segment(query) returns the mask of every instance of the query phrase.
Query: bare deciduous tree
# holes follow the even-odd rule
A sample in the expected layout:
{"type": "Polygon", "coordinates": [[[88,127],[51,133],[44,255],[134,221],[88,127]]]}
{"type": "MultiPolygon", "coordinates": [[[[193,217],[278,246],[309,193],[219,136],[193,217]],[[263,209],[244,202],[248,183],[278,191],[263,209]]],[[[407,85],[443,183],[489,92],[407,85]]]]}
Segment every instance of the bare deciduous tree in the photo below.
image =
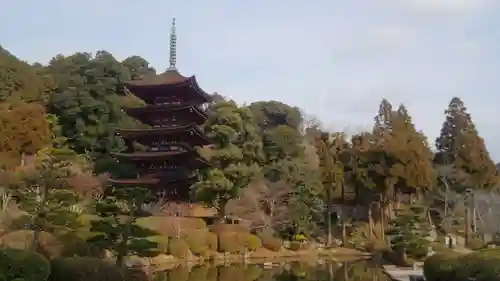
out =
{"type": "Polygon", "coordinates": [[[289,221],[290,208],[294,207],[287,204],[293,190],[289,185],[284,182],[278,182],[272,183],[261,180],[253,182],[246,188],[242,192],[239,198],[230,201],[226,207],[226,212],[229,214],[251,222],[253,229],[259,229],[268,228],[277,229],[289,221]]]}

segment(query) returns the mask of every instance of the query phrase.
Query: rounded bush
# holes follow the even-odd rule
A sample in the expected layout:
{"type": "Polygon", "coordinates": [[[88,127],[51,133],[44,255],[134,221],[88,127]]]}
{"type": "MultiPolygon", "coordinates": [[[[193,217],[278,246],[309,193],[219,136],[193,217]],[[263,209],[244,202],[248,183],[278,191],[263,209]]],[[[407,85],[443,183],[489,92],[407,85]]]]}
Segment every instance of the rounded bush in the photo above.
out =
{"type": "Polygon", "coordinates": [[[212,251],[218,251],[219,248],[218,243],[218,238],[217,234],[210,232],[208,232],[207,235],[207,245],[209,250],[212,251]]]}
{"type": "Polygon", "coordinates": [[[49,277],[50,271],[50,263],[45,257],[37,253],[27,251],[18,249],[2,249],[0,252],[0,276],[9,281],[18,278],[27,281],[44,281],[49,277]]]}
{"type": "Polygon", "coordinates": [[[269,235],[264,235],[260,236],[262,244],[263,247],[269,250],[274,252],[278,252],[281,250],[282,246],[281,241],[278,239],[269,235]]]}
{"type": "Polygon", "coordinates": [[[302,242],[298,241],[291,241],[290,245],[290,249],[294,251],[297,251],[302,249],[302,242]]]}
{"type": "Polygon", "coordinates": [[[168,238],[158,235],[154,236],[151,236],[147,238],[148,241],[157,243],[158,244],[157,249],[158,252],[162,254],[167,254],[168,252],[168,238]]]}
{"type": "Polygon", "coordinates": [[[238,235],[241,233],[233,232],[227,232],[223,233],[219,233],[219,251],[221,252],[236,253],[243,253],[245,250],[245,239],[246,237],[242,235],[238,235]]]}
{"type": "Polygon", "coordinates": [[[456,271],[457,257],[449,255],[438,254],[430,257],[425,260],[423,268],[424,273],[426,280],[431,281],[442,281],[453,280],[454,271],[456,271]]]}
{"type": "Polygon", "coordinates": [[[191,252],[188,244],[186,241],[179,239],[170,239],[168,243],[168,254],[172,255],[178,258],[182,258],[183,259],[191,257],[191,252]]]}
{"type": "Polygon", "coordinates": [[[211,231],[217,234],[228,232],[233,232],[246,233],[250,232],[248,228],[240,224],[227,224],[219,222],[211,226],[210,227],[210,231],[211,231]]]}
{"type": "Polygon", "coordinates": [[[124,274],[113,264],[97,258],[85,257],[72,257],[70,258],[63,258],[52,262],[52,272],[50,276],[50,281],[65,281],[69,280],[74,281],[121,281],[125,279],[124,274]]]}
{"type": "Polygon", "coordinates": [[[261,239],[257,236],[252,234],[243,234],[246,236],[245,239],[245,248],[250,251],[254,251],[262,247],[262,243],[261,239]]]}
{"type": "Polygon", "coordinates": [[[475,281],[500,281],[500,250],[493,249],[489,249],[469,254],[457,256],[443,255],[436,255],[427,259],[424,264],[424,274],[427,281],[445,281],[449,280],[460,281],[470,281],[470,278],[474,278],[475,281]]]}
{"type": "Polygon", "coordinates": [[[194,230],[184,236],[183,239],[185,240],[189,247],[192,253],[199,256],[203,256],[207,255],[209,250],[208,247],[208,232],[205,228],[204,230],[194,230]]]}

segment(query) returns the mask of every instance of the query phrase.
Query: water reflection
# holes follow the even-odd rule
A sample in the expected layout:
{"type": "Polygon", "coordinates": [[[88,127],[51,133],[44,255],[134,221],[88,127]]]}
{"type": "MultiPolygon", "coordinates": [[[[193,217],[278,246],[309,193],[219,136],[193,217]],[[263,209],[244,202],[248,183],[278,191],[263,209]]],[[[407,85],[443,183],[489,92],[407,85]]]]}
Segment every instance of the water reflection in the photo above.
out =
{"type": "Polygon", "coordinates": [[[153,280],[156,281],[390,281],[390,278],[384,274],[380,264],[371,260],[362,260],[354,262],[343,262],[327,261],[310,263],[302,262],[296,262],[284,264],[266,265],[232,265],[224,267],[198,266],[192,268],[181,266],[168,271],[157,273],[153,280]]]}

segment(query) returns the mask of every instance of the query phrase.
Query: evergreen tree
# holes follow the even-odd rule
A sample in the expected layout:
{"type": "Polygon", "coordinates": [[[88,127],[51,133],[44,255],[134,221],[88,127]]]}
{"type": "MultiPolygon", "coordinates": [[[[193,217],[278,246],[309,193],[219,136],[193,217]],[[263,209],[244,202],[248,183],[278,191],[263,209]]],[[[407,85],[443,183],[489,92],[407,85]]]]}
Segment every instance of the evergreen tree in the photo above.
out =
{"type": "Polygon", "coordinates": [[[261,172],[258,164],[263,158],[262,143],[256,127],[254,125],[251,112],[246,108],[237,106],[236,102],[230,101],[216,104],[210,110],[208,119],[205,124],[205,132],[214,140],[214,144],[205,155],[212,167],[200,173],[199,181],[193,185],[192,190],[195,198],[208,205],[214,207],[218,210],[220,217],[225,217],[225,205],[229,200],[238,196],[240,190],[245,187],[261,172]]]}
{"type": "Polygon", "coordinates": [[[71,164],[76,156],[73,151],[66,149],[56,149],[48,148],[38,152],[35,166],[36,170],[31,172],[22,173],[23,178],[25,185],[20,188],[16,189],[17,195],[20,199],[21,205],[24,210],[28,212],[28,217],[21,217],[18,221],[29,221],[27,224],[34,232],[32,244],[36,252],[38,249],[39,236],[42,231],[50,232],[57,236],[62,236],[72,232],[72,230],[81,225],[77,221],[78,213],[72,211],[72,207],[78,202],[78,198],[74,193],[67,189],[67,180],[72,175],[71,164]]]}
{"type": "Polygon", "coordinates": [[[52,59],[46,69],[54,78],[57,86],[54,94],[50,96],[48,107],[49,112],[58,116],[63,136],[67,138],[69,146],[78,153],[90,153],[96,164],[96,171],[107,170],[107,166],[113,162],[109,156],[109,152],[123,150],[123,142],[115,133],[115,128],[123,124],[123,120],[129,118],[121,111],[123,90],[122,83],[130,79],[129,70],[133,69],[142,73],[135,64],[142,64],[135,59],[126,60],[127,67],[125,67],[106,51],[98,51],[94,57],[88,53],[79,53],[66,57],[59,55],[52,59]]]}
{"type": "Polygon", "coordinates": [[[431,151],[426,138],[423,133],[416,130],[411,118],[405,106],[401,104],[396,113],[393,124],[395,133],[393,141],[398,148],[398,152],[397,157],[400,164],[394,167],[393,174],[399,175],[398,189],[404,189],[409,191],[424,192],[432,188],[436,182],[437,174],[432,162],[433,156],[433,152],[431,151]]]}
{"type": "Polygon", "coordinates": [[[140,187],[118,188],[112,188],[103,199],[97,201],[95,207],[100,219],[91,221],[91,231],[97,234],[86,241],[101,249],[105,249],[111,251],[116,258],[116,264],[123,268],[125,256],[134,255],[144,257],[152,257],[158,254],[157,249],[159,245],[155,242],[149,241],[147,237],[158,235],[154,232],[137,224],[137,218],[151,214],[149,214],[143,210],[143,206],[152,202],[155,198],[147,188],[140,187]]]}
{"type": "Polygon", "coordinates": [[[415,205],[397,210],[397,215],[394,219],[390,221],[390,226],[387,232],[392,249],[403,255],[408,255],[414,258],[420,259],[426,257],[428,249],[429,243],[427,239],[430,229],[427,221],[425,208],[418,205],[415,205]]]}
{"type": "Polygon", "coordinates": [[[467,188],[490,190],[497,182],[498,173],[494,163],[490,157],[483,140],[479,135],[464,104],[459,98],[455,97],[451,101],[445,113],[446,119],[441,130],[441,134],[436,140],[436,146],[438,153],[435,158],[436,164],[443,165],[451,165],[454,170],[454,175],[449,180],[453,187],[461,191],[467,188]]]}
{"type": "MultiPolygon", "coordinates": [[[[326,212],[325,218],[327,226],[327,244],[330,245],[332,240],[332,220],[331,216],[333,195],[338,189],[341,189],[342,208],[344,206],[345,200],[344,164],[342,161],[342,155],[348,148],[348,144],[343,133],[331,134],[324,133],[316,138],[315,145],[319,163],[319,168],[323,187],[325,192],[326,212]]],[[[341,217],[342,229],[342,237],[344,244],[346,239],[345,226],[345,217],[342,211],[341,217]]]]}

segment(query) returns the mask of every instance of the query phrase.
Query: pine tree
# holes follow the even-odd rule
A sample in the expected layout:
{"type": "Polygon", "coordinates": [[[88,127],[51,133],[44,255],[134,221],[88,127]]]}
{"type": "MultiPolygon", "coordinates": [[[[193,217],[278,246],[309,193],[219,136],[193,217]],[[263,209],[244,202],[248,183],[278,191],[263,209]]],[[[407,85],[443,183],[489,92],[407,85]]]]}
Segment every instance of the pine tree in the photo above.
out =
{"type": "Polygon", "coordinates": [[[225,216],[225,207],[228,201],[238,196],[240,190],[246,187],[260,172],[258,164],[263,159],[262,142],[253,121],[251,112],[246,108],[242,108],[232,101],[227,102],[223,102],[213,105],[209,113],[209,117],[205,125],[205,130],[210,137],[214,140],[214,144],[204,155],[208,162],[211,163],[212,167],[203,171],[199,175],[199,180],[191,187],[195,198],[208,205],[217,209],[221,218],[225,216]]]}
{"type": "Polygon", "coordinates": [[[101,218],[91,221],[91,231],[98,234],[87,240],[87,241],[98,248],[108,250],[114,254],[117,266],[124,267],[124,258],[130,255],[135,255],[143,257],[152,257],[157,255],[158,243],[148,240],[148,237],[158,235],[154,232],[137,224],[137,219],[144,216],[151,215],[143,210],[143,206],[152,202],[155,198],[147,188],[139,187],[118,188],[112,187],[112,189],[106,193],[106,197],[101,200],[97,200],[95,209],[101,218]]]}
{"type": "Polygon", "coordinates": [[[454,171],[453,175],[449,180],[451,185],[461,191],[467,188],[490,190],[497,182],[498,173],[494,163],[491,159],[483,140],[479,135],[464,104],[458,97],[454,97],[451,101],[445,113],[446,119],[441,130],[441,134],[436,140],[436,146],[438,153],[435,158],[435,163],[441,165],[451,165],[454,171]]]}

